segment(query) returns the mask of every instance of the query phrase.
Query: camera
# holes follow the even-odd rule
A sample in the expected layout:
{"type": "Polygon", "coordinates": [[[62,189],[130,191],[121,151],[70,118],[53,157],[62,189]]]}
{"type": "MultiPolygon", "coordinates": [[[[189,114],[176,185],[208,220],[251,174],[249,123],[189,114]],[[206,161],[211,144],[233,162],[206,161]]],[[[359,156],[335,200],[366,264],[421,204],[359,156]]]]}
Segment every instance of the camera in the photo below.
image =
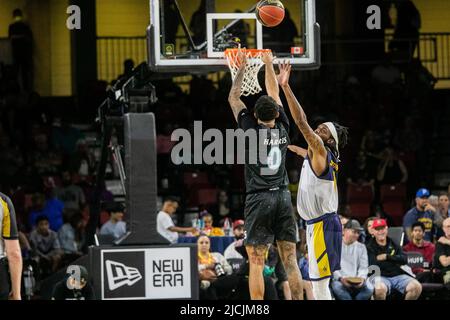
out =
{"type": "Polygon", "coordinates": [[[215,268],[215,272],[218,278],[219,277],[226,275],[225,271],[223,267],[220,263],[216,263],[215,268]]]}

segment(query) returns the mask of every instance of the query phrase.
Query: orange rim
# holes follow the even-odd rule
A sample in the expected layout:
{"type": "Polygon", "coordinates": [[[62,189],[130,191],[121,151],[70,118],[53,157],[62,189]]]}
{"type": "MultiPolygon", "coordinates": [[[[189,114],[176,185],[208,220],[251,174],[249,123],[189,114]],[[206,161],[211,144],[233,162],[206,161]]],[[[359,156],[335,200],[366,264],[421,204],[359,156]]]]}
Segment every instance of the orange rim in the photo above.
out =
{"type": "MultiPolygon", "coordinates": [[[[252,58],[257,56],[259,53],[270,52],[271,52],[271,49],[249,49],[241,48],[240,51],[241,50],[245,52],[247,55],[248,56],[252,57],[252,58]]],[[[232,61],[234,61],[236,57],[237,59],[237,53],[239,50],[240,49],[236,48],[231,48],[233,49],[226,49],[224,52],[224,54],[232,61]]]]}

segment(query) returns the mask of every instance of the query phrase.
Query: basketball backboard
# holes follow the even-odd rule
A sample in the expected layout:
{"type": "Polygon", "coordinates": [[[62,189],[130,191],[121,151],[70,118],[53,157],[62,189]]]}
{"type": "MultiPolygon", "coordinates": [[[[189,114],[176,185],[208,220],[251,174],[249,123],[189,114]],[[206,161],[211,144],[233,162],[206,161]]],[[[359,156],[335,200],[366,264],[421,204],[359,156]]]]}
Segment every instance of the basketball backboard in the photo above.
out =
{"type": "Polygon", "coordinates": [[[241,46],[250,49],[271,49],[278,60],[289,59],[294,69],[314,69],[320,67],[320,27],[316,21],[315,8],[315,0],[282,0],[286,10],[285,18],[279,26],[272,28],[263,27],[257,20],[254,11],[258,0],[150,0],[150,25],[147,31],[149,64],[153,70],[163,72],[205,72],[223,70],[227,70],[227,63],[223,53],[227,48],[241,46]]]}

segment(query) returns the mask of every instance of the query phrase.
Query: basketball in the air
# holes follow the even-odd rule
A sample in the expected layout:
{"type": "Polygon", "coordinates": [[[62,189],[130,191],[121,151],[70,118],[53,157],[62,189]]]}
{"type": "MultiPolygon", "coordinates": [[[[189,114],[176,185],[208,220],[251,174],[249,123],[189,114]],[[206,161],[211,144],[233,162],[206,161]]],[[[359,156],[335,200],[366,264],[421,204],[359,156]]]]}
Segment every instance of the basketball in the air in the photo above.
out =
{"type": "Polygon", "coordinates": [[[277,0],[263,0],[258,3],[256,10],[256,15],[259,22],[263,25],[267,27],[274,27],[280,24],[283,20],[285,16],[285,10],[284,6],[281,1],[277,0]]]}

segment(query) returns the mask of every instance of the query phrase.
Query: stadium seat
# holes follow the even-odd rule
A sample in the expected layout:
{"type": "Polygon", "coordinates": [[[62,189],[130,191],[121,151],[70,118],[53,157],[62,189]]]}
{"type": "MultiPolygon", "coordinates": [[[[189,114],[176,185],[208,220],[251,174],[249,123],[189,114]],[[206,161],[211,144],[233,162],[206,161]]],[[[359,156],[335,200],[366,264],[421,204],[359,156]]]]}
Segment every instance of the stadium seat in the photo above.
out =
{"type": "Polygon", "coordinates": [[[360,186],[349,184],[347,187],[347,204],[350,208],[352,217],[358,220],[363,223],[366,218],[370,216],[370,206],[372,202],[374,197],[372,188],[369,186],[360,186]]]}
{"type": "Polygon", "coordinates": [[[189,189],[195,186],[197,187],[204,186],[209,186],[209,180],[207,174],[203,172],[186,172],[188,173],[184,173],[183,182],[184,180],[184,185],[189,189]]]}
{"type": "Polygon", "coordinates": [[[380,188],[380,200],[383,205],[384,211],[391,216],[394,224],[394,226],[401,226],[402,224],[403,217],[405,213],[406,185],[402,184],[397,184],[395,185],[382,185],[380,188]]]}
{"type": "Polygon", "coordinates": [[[214,204],[218,201],[217,200],[218,189],[212,188],[209,188],[205,189],[198,189],[197,192],[198,202],[200,205],[204,205],[206,206],[214,204]]]}
{"type": "Polygon", "coordinates": [[[388,237],[392,239],[394,242],[396,244],[401,247],[403,246],[404,234],[403,227],[389,227],[388,230],[388,237]]]}

